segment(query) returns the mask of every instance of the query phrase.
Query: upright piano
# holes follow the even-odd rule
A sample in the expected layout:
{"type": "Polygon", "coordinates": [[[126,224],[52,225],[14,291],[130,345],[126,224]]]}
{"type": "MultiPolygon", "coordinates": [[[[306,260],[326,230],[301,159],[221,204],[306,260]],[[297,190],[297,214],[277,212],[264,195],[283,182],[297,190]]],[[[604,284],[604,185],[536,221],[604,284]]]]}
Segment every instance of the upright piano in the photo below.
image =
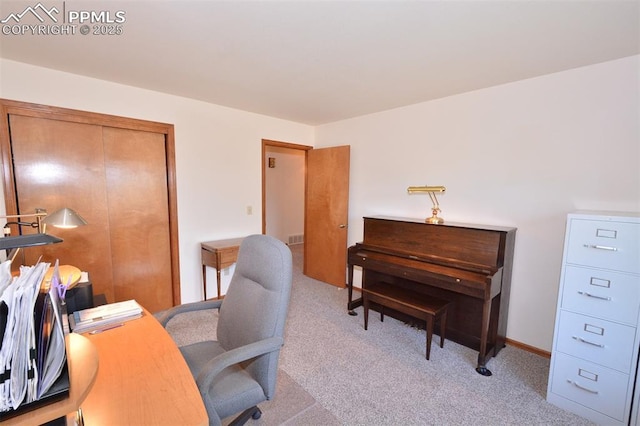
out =
{"type": "MultiPolygon", "coordinates": [[[[364,218],[364,240],[350,247],[348,251],[348,311],[353,314],[353,309],[362,304],[362,298],[353,299],[353,273],[355,265],[362,268],[362,288],[373,284],[394,286],[452,301],[447,316],[447,338],[478,351],[477,372],[484,375],[491,375],[491,371],[486,368],[487,361],[505,346],[509,298],[516,228],[458,223],[430,224],[418,219],[377,216],[364,218]]],[[[404,321],[403,314],[390,312],[386,308],[384,312],[404,321]]]]}

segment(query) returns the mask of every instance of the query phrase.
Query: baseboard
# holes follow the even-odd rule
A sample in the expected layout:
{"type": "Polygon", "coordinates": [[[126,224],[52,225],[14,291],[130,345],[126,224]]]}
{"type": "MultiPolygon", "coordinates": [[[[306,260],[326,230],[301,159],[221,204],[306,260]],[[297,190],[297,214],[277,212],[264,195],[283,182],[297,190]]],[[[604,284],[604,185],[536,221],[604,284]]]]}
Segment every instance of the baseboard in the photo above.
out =
{"type": "Polygon", "coordinates": [[[506,344],[512,346],[519,348],[524,350],[544,357],[549,358],[551,357],[551,353],[547,351],[529,345],[507,338],[506,339],[506,344]]]}

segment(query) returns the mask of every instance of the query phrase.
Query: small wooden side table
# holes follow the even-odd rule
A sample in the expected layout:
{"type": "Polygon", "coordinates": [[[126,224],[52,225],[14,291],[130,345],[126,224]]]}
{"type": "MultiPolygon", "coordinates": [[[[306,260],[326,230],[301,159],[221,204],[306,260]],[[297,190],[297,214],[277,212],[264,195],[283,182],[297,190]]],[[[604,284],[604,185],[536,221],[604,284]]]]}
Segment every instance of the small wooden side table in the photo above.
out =
{"type": "Polygon", "coordinates": [[[217,297],[221,298],[221,270],[232,265],[236,262],[240,244],[244,238],[229,239],[205,242],[201,243],[201,252],[203,279],[204,299],[207,300],[206,279],[206,266],[216,268],[217,286],[217,297]]]}

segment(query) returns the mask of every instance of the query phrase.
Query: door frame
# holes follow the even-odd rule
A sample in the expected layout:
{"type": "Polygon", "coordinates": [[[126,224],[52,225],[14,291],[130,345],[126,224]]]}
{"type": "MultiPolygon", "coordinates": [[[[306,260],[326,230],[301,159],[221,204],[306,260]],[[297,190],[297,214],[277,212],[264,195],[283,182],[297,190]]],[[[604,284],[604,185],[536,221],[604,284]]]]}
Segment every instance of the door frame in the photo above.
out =
{"type": "Polygon", "coordinates": [[[9,118],[11,114],[109,127],[152,132],[164,135],[166,162],[169,223],[172,292],[174,305],[181,304],[177,203],[174,125],[170,124],[84,111],[4,99],[0,97],[0,163],[6,215],[18,214],[18,207],[17,198],[13,184],[14,180],[9,123],[9,118]]]}
{"type": "MultiPolygon", "coordinates": [[[[277,147],[305,151],[305,165],[306,163],[308,151],[313,149],[312,146],[297,144],[288,142],[284,142],[266,139],[262,139],[262,149],[261,154],[262,164],[261,168],[262,184],[262,234],[266,234],[266,182],[267,156],[266,152],[268,147],[277,147]]],[[[305,167],[305,177],[306,175],[306,165],[305,167]]],[[[306,196],[305,198],[305,205],[306,203],[306,196]]]]}

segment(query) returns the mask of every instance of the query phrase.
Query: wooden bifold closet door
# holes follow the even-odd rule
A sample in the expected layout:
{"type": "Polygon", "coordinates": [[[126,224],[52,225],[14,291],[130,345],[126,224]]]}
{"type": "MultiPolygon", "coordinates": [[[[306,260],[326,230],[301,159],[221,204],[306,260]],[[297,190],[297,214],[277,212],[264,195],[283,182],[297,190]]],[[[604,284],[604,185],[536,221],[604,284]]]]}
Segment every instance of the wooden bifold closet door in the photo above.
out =
{"type": "MultiPolygon", "coordinates": [[[[60,110],[53,108],[53,114],[8,110],[11,173],[4,172],[12,179],[15,190],[15,208],[22,213],[33,212],[37,208],[45,208],[51,213],[63,207],[73,208],[88,222],[87,226],[66,230],[49,227],[47,232],[65,239],[61,244],[24,249],[24,264],[34,264],[40,256],[52,263],[58,258],[61,264],[70,264],[88,272],[95,294],[105,294],[108,302],[135,299],[149,311],[154,312],[179,304],[179,279],[175,217],[173,174],[173,146],[166,133],[144,128],[145,122],[110,117],[91,114],[59,114],[60,110]]],[[[5,181],[5,198],[9,215],[12,197],[7,195],[7,185],[5,181]]]]}

